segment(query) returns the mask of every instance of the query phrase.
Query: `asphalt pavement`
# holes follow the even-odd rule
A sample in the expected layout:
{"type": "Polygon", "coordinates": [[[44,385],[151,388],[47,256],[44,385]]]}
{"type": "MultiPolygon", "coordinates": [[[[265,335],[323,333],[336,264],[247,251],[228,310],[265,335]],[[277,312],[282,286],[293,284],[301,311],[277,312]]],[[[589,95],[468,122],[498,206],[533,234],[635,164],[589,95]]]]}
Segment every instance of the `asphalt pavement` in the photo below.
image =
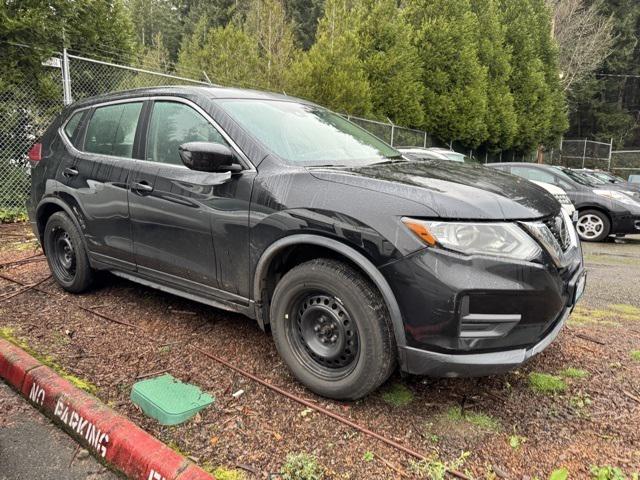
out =
{"type": "Polygon", "coordinates": [[[8,386],[0,380],[0,480],[115,480],[119,477],[102,465],[85,450],[8,386]]]}

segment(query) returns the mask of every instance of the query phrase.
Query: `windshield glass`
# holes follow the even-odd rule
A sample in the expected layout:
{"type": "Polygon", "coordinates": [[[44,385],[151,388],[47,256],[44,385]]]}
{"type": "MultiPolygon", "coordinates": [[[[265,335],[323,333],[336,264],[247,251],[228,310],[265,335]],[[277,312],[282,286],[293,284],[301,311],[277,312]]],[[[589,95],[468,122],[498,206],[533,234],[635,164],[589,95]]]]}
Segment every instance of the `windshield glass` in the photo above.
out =
{"type": "Polygon", "coordinates": [[[559,170],[572,180],[582,185],[589,186],[594,186],[602,184],[603,182],[599,181],[594,178],[583,175],[575,171],[568,168],[558,167],[558,171],[559,170]]]}
{"type": "Polygon", "coordinates": [[[403,161],[400,153],[363,129],[340,116],[320,107],[287,101],[246,99],[218,100],[222,107],[249,133],[279,157],[292,164],[306,166],[336,166],[357,167],[394,160],[403,161]]]}

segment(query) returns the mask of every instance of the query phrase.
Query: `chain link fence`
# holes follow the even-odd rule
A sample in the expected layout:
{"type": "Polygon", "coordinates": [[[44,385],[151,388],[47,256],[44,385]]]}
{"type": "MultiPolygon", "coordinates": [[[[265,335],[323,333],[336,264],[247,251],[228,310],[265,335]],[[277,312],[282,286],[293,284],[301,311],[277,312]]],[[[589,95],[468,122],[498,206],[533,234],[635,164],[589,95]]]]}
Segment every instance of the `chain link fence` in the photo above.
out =
{"type": "Polygon", "coordinates": [[[43,73],[39,81],[38,89],[34,84],[27,82],[0,92],[0,219],[17,219],[24,215],[26,198],[29,194],[30,182],[30,169],[27,159],[26,153],[33,143],[44,131],[48,125],[63,106],[61,72],[60,68],[43,66],[43,73]]]}

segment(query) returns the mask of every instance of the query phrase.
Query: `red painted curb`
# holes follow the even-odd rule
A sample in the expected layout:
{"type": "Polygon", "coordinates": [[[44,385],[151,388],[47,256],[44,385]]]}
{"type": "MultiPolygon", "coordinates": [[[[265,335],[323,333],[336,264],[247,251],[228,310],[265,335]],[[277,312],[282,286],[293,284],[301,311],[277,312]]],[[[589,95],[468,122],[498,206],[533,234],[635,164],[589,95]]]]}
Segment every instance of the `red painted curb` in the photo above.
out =
{"type": "Polygon", "coordinates": [[[212,476],[137,426],[102,403],[98,399],[74,386],[51,369],[44,365],[16,346],[0,338],[0,377],[17,390],[46,415],[62,426],[71,436],[95,455],[131,479],[148,480],[213,480],[212,476]]]}

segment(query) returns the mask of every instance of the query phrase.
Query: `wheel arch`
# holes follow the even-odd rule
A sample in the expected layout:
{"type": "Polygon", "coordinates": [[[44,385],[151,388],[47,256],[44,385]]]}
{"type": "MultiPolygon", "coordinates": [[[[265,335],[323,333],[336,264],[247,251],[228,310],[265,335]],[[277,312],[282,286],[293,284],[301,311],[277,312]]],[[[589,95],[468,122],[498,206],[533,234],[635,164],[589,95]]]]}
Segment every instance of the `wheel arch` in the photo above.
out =
{"type": "MultiPolygon", "coordinates": [[[[74,223],[80,232],[84,232],[77,218],[68,204],[60,199],[52,197],[49,197],[44,199],[37,205],[35,217],[38,235],[41,246],[44,252],[44,232],[47,221],[54,213],[62,211],[68,215],[74,223]]],[[[83,242],[85,241],[84,236],[81,235],[83,242]]]]}
{"type": "Polygon", "coordinates": [[[277,266],[284,265],[283,274],[295,265],[314,258],[328,257],[344,261],[352,265],[374,284],[380,293],[387,308],[392,323],[397,347],[406,346],[406,340],[401,312],[394,294],[389,284],[383,275],[367,257],[348,245],[337,240],[321,236],[309,234],[298,234],[285,237],[273,243],[264,251],[256,265],[253,280],[253,298],[256,304],[256,317],[261,327],[265,328],[269,321],[268,316],[270,301],[277,279],[277,266]],[[293,262],[288,261],[292,255],[296,258],[293,262]]]}

